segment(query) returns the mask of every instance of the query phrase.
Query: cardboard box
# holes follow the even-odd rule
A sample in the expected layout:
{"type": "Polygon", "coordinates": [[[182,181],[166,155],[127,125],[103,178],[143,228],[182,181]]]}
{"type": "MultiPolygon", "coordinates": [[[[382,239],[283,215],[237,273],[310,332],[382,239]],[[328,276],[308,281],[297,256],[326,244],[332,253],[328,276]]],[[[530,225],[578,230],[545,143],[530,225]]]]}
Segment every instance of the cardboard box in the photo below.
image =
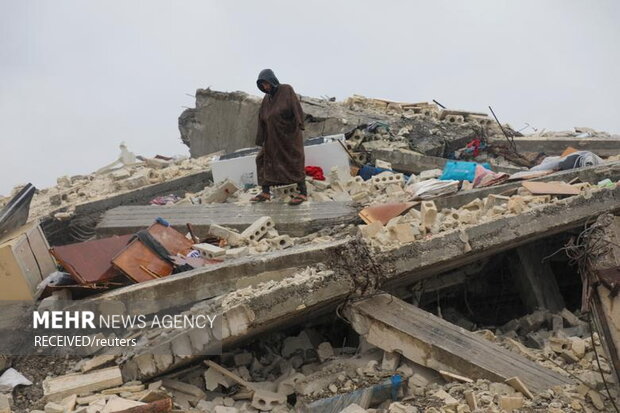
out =
{"type": "Polygon", "coordinates": [[[49,246],[44,234],[37,221],[33,221],[4,236],[0,241],[0,300],[17,300],[34,301],[36,298],[35,294],[37,285],[52,272],[57,270],[53,259],[49,252],[49,246]]]}

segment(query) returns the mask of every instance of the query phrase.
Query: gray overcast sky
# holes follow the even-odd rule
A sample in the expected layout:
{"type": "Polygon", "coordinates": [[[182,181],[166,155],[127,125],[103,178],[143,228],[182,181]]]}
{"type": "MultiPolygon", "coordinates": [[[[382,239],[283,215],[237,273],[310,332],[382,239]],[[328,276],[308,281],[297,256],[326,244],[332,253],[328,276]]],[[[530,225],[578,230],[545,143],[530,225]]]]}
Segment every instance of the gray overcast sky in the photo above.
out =
{"type": "Polygon", "coordinates": [[[618,68],[620,63],[620,1],[545,0],[395,1],[168,1],[0,0],[0,194],[7,194],[14,185],[30,181],[41,188],[54,184],[57,176],[88,173],[117,158],[121,140],[136,154],[188,154],[180,140],[176,121],[184,106],[194,107],[194,100],[186,94],[208,86],[218,90],[242,90],[258,95],[254,80],[261,69],[271,67],[282,82],[293,84],[298,93],[313,96],[330,95],[342,99],[354,94],[408,101],[437,100],[452,108],[484,111],[490,103],[502,119],[520,129],[526,121],[536,127],[559,130],[583,126],[620,133],[618,68]]]}

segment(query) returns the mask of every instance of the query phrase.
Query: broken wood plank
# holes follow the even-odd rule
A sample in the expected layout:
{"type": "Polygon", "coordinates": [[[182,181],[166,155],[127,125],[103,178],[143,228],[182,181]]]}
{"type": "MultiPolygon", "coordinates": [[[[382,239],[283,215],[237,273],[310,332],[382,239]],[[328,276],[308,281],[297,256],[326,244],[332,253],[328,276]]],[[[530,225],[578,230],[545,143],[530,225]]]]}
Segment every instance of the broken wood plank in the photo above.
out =
{"type": "Polygon", "coordinates": [[[420,202],[404,202],[402,203],[389,203],[372,205],[363,209],[359,212],[359,216],[368,224],[378,221],[385,225],[392,219],[402,214],[420,202]]]}
{"type": "Polygon", "coordinates": [[[483,338],[392,296],[387,294],[380,294],[348,304],[345,312],[354,329],[370,343],[386,351],[397,351],[410,360],[435,370],[450,370],[473,379],[485,379],[502,382],[517,375],[530,387],[541,389],[571,383],[569,379],[483,338]]]}
{"type": "Polygon", "coordinates": [[[527,181],[522,183],[522,186],[535,195],[576,195],[580,193],[580,189],[572,185],[562,182],[533,182],[527,181]]]}
{"type": "Polygon", "coordinates": [[[329,226],[352,223],[358,221],[358,208],[348,202],[319,202],[305,203],[294,209],[284,203],[270,202],[265,203],[246,205],[226,204],[212,204],[185,206],[128,206],[118,207],[106,212],[96,229],[99,237],[111,235],[134,233],[151,225],[157,217],[161,217],[168,221],[177,231],[186,232],[186,223],[191,223],[196,235],[202,238],[208,236],[208,229],[212,223],[242,231],[264,215],[272,218],[279,233],[294,236],[303,236],[329,226]]]}
{"type": "Polygon", "coordinates": [[[98,370],[85,374],[73,374],[45,379],[42,384],[45,399],[51,401],[58,401],[72,394],[77,394],[94,392],[122,385],[123,381],[120,367],[116,366],[109,368],[98,370]]]}
{"type": "Polygon", "coordinates": [[[452,381],[456,381],[466,383],[473,383],[473,380],[470,378],[452,373],[444,370],[440,370],[439,373],[445,380],[449,382],[452,381]]]}

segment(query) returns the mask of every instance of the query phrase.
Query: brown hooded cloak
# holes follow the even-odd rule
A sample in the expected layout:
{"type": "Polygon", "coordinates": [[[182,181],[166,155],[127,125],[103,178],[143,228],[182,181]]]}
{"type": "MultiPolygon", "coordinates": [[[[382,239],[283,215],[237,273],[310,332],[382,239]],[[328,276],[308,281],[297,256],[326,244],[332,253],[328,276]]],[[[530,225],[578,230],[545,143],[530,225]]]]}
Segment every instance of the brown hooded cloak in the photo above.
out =
{"type": "Polygon", "coordinates": [[[304,127],[304,115],[298,98],[292,87],[286,84],[280,84],[271,70],[267,69],[260,72],[257,83],[261,89],[260,82],[264,80],[269,82],[272,86],[271,92],[264,96],[259,112],[256,145],[263,146],[256,159],[258,185],[276,185],[302,182],[305,178],[304,165],[305,165],[303,139],[302,131],[304,127]]]}

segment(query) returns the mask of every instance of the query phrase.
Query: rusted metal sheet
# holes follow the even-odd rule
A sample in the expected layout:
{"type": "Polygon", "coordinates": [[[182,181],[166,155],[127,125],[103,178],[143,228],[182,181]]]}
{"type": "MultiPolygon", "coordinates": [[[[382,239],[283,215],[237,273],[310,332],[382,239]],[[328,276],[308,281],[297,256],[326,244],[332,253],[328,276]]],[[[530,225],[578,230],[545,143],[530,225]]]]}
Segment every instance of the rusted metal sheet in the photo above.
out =
{"type": "MultiPolygon", "coordinates": [[[[173,265],[168,261],[163,259],[138,239],[134,239],[128,246],[112,259],[112,264],[124,274],[136,282],[141,282],[159,278],[165,277],[171,274],[173,270],[173,265]]],[[[193,243],[183,235],[172,227],[164,225],[160,223],[156,223],[147,228],[150,234],[156,240],[173,256],[180,254],[185,257],[191,251],[193,243]]]]}
{"type": "Polygon", "coordinates": [[[76,281],[81,284],[95,284],[108,281],[122,274],[111,265],[112,259],[128,245],[132,235],[123,235],[61,246],[53,247],[49,250],[55,258],[76,281]]]}

